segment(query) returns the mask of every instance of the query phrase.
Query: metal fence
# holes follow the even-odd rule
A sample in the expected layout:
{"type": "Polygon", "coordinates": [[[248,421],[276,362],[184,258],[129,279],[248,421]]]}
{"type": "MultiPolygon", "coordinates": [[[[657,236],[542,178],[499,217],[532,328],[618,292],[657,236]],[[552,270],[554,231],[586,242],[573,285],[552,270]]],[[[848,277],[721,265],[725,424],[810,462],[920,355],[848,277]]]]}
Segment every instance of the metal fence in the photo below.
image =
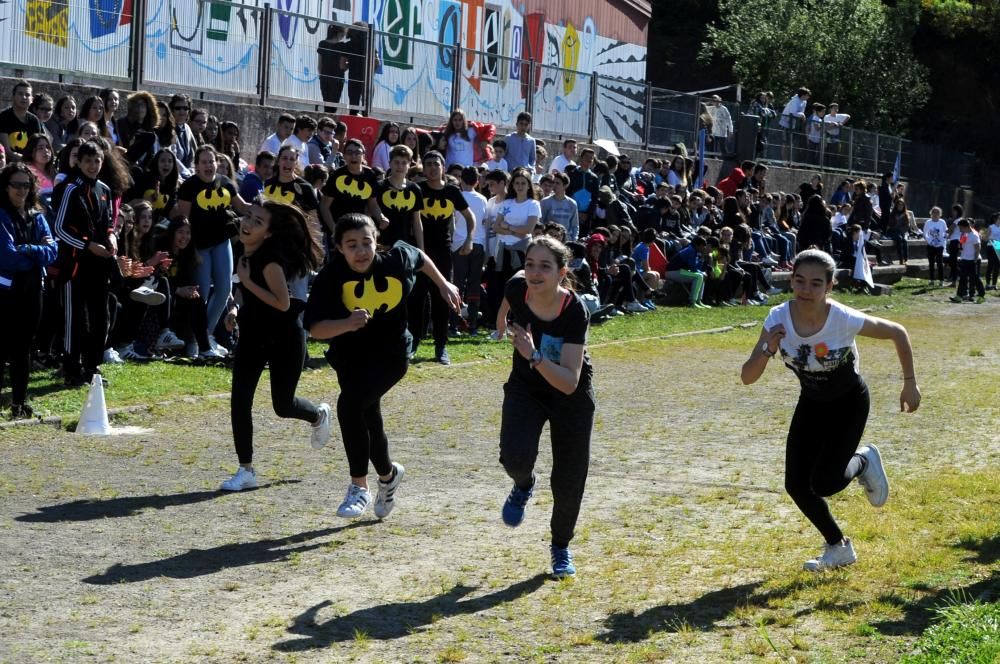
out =
{"type": "Polygon", "coordinates": [[[862,174],[875,174],[893,170],[898,156],[901,176],[954,184],[970,184],[974,175],[975,157],[941,145],[917,143],[895,136],[795,118],[784,128],[777,117],[757,130],[737,103],[653,87],[645,82],[559,67],[529,59],[505,57],[494,51],[463,49],[459,27],[443,31],[439,40],[425,40],[407,33],[404,21],[382,32],[369,25],[347,25],[275,8],[261,0],[24,0],[0,3],[0,62],[44,75],[74,73],[117,81],[130,79],[133,90],[147,82],[200,91],[203,97],[221,96],[249,98],[264,106],[276,101],[326,112],[358,112],[437,125],[455,108],[463,108],[470,119],[496,124],[499,133],[513,128],[519,112],[531,111],[535,131],[583,140],[609,139],[621,145],[665,152],[681,142],[692,151],[700,128],[708,129],[707,154],[862,174]]]}

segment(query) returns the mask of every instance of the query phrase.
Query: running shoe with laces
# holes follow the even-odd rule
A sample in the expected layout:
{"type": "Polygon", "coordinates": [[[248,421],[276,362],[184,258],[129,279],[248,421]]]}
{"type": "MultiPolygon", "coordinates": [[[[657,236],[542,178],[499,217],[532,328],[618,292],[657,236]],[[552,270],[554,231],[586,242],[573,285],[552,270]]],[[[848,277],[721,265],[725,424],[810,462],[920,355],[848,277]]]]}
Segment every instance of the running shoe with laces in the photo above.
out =
{"type": "Polygon", "coordinates": [[[163,328],[154,345],[155,348],[161,350],[178,350],[184,348],[185,342],[181,339],[169,328],[163,328]]]}
{"type": "Polygon", "coordinates": [[[202,351],[198,354],[198,358],[202,360],[211,361],[222,360],[228,355],[223,352],[225,349],[220,346],[218,347],[210,347],[209,349],[202,351]]]}
{"type": "Polygon", "coordinates": [[[805,561],[803,568],[808,571],[819,572],[825,571],[849,565],[855,563],[857,559],[851,540],[848,538],[844,538],[843,542],[838,544],[832,544],[825,543],[822,553],[816,558],[805,561]]]}
{"type": "Polygon", "coordinates": [[[394,495],[400,484],[406,471],[400,463],[392,462],[394,473],[389,482],[378,481],[378,490],[374,504],[374,513],[377,518],[384,519],[392,510],[394,506],[394,495]]]}
{"type": "Polygon", "coordinates": [[[552,573],[553,577],[558,579],[575,576],[576,570],[573,560],[573,555],[568,547],[557,547],[554,545],[550,546],[552,573]]]}
{"type": "Polygon", "coordinates": [[[859,484],[864,488],[868,500],[873,507],[882,507],[886,502],[889,495],[889,483],[882,462],[878,448],[874,444],[860,448],[857,453],[865,460],[865,466],[863,470],[857,477],[859,484]]]}
{"type": "Polygon", "coordinates": [[[330,405],[324,402],[318,406],[319,416],[319,420],[312,425],[312,430],[310,443],[312,448],[317,450],[323,448],[327,443],[329,439],[331,430],[331,420],[332,418],[330,405]]]}
{"type": "Polygon", "coordinates": [[[141,348],[137,348],[135,342],[127,346],[121,351],[120,355],[124,360],[137,361],[147,361],[151,359],[151,356],[141,351],[141,348]]]}
{"type": "Polygon", "coordinates": [[[526,506],[532,496],[537,477],[533,474],[531,487],[527,489],[521,489],[515,484],[511,490],[502,508],[502,518],[505,524],[511,527],[517,527],[523,522],[526,506]]]}
{"type": "Polygon", "coordinates": [[[258,487],[255,471],[247,469],[241,466],[233,476],[221,484],[220,490],[227,491],[239,491],[258,487]]]}
{"type": "Polygon", "coordinates": [[[649,310],[640,303],[641,302],[635,301],[631,301],[625,304],[625,311],[629,313],[641,313],[646,312],[649,310]]]}
{"type": "Polygon", "coordinates": [[[130,291],[130,300],[151,306],[157,306],[163,304],[166,300],[166,296],[162,293],[155,290],[147,286],[141,286],[130,291]]]}
{"type": "Polygon", "coordinates": [[[117,365],[124,364],[124,361],[121,357],[116,349],[113,348],[109,348],[104,351],[102,364],[115,364],[117,365]]]}
{"type": "Polygon", "coordinates": [[[357,518],[363,515],[371,501],[371,494],[367,488],[351,483],[348,489],[344,500],[337,510],[337,516],[342,518],[351,519],[357,518]]]}
{"type": "Polygon", "coordinates": [[[225,357],[229,355],[229,351],[226,347],[219,344],[218,343],[213,335],[210,334],[208,337],[210,348],[222,357],[225,357]]]}

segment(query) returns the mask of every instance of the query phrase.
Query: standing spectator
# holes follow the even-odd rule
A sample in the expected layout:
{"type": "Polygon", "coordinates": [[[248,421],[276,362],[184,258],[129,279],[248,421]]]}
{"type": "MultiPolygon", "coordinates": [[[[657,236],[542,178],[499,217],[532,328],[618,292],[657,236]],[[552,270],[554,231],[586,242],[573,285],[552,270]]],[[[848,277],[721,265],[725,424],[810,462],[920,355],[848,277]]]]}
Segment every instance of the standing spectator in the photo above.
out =
{"type": "Polygon", "coordinates": [[[348,53],[347,85],[349,102],[351,106],[350,115],[361,115],[361,107],[364,102],[364,92],[366,88],[371,67],[367,61],[368,29],[368,24],[362,21],[356,21],[350,30],[346,49],[348,53]]]}
{"type": "Polygon", "coordinates": [[[389,171],[390,159],[390,151],[395,145],[399,144],[401,131],[399,125],[394,122],[386,122],[383,125],[373,151],[371,166],[380,169],[384,172],[389,171]]]}
{"type": "Polygon", "coordinates": [[[346,30],[342,25],[330,24],[327,29],[326,39],[320,41],[317,49],[318,57],[318,70],[321,94],[325,104],[325,112],[332,115],[337,114],[337,107],[342,96],[345,82],[344,76],[348,69],[349,53],[346,41],[346,30]]]}
{"type": "Polygon", "coordinates": [[[520,112],[516,120],[516,131],[507,135],[505,143],[507,148],[506,158],[511,172],[517,167],[526,167],[533,172],[535,167],[536,151],[535,139],[528,133],[531,125],[532,118],[530,113],[520,112]]]}
{"type": "Polygon", "coordinates": [[[840,142],[841,128],[850,121],[851,117],[849,114],[843,114],[839,113],[839,104],[834,101],[829,104],[827,113],[824,118],[824,123],[826,127],[827,137],[827,149],[833,151],[838,154],[840,153],[840,142]]]}
{"type": "Polygon", "coordinates": [[[817,102],[812,105],[812,114],[809,118],[806,128],[806,135],[810,150],[810,158],[812,163],[819,163],[820,152],[823,147],[824,135],[824,117],[826,113],[826,105],[817,102]]]}
{"type": "Polygon", "coordinates": [[[710,109],[712,116],[712,145],[716,151],[726,153],[729,151],[729,139],[733,136],[734,130],[732,118],[731,114],[727,107],[722,103],[722,98],[716,94],[711,97],[712,103],[710,109]]]}
{"type": "MultiPolygon", "coordinates": [[[[266,201],[272,201],[293,205],[306,214],[311,224],[315,225],[319,201],[317,193],[313,186],[299,175],[299,155],[296,148],[291,145],[283,145],[277,159],[277,173],[265,181],[263,197],[266,201]]],[[[305,292],[299,299],[306,301],[305,292]]]]}
{"type": "Polygon", "coordinates": [[[576,241],[579,235],[579,215],[576,201],[566,195],[570,179],[565,173],[556,171],[553,175],[553,193],[541,201],[541,223],[556,222],[566,229],[566,240],[571,241],[576,241]]]}
{"type": "Polygon", "coordinates": [[[779,123],[782,128],[789,130],[794,130],[801,129],[806,119],[805,113],[811,93],[808,88],[802,87],[797,90],[783,109],[779,123]]]}
{"type": "Polygon", "coordinates": [[[317,130],[308,143],[308,155],[309,163],[322,165],[327,168],[335,168],[335,156],[338,151],[334,137],[335,123],[330,117],[322,117],[317,124],[317,130]]]}
{"type": "Polygon", "coordinates": [[[977,303],[983,303],[985,295],[985,287],[979,275],[981,240],[979,233],[969,218],[963,218],[958,222],[960,253],[958,262],[959,276],[958,289],[955,296],[950,298],[952,302],[973,301],[973,291],[978,296],[977,303]]]}
{"type": "Polygon", "coordinates": [[[576,165],[575,159],[577,154],[577,141],[573,139],[566,139],[563,143],[562,153],[556,156],[552,161],[549,168],[550,172],[555,173],[565,173],[568,166],[572,165],[576,165]]]}
{"type": "Polygon", "coordinates": [[[22,158],[36,178],[38,186],[37,194],[41,200],[47,201],[52,193],[56,171],[55,153],[47,135],[43,133],[32,135],[22,154],[22,158]]]}
{"type": "Polygon", "coordinates": [[[118,131],[116,115],[120,104],[120,97],[118,92],[110,88],[104,88],[99,93],[99,97],[101,98],[104,112],[103,118],[107,129],[107,136],[113,145],[122,145],[118,131]]]}
{"type": "Polygon", "coordinates": [[[463,167],[473,165],[475,161],[475,152],[478,135],[475,129],[470,126],[465,114],[461,109],[457,109],[450,114],[448,122],[437,143],[437,149],[445,155],[445,167],[447,168],[455,164],[463,167]]]}
{"type": "Polygon", "coordinates": [[[985,284],[986,290],[996,290],[998,279],[1000,279],[1000,246],[1000,213],[994,212],[991,218],[991,222],[987,229],[984,241],[985,248],[984,252],[987,258],[988,263],[985,284]]]}
{"type": "Polygon", "coordinates": [[[480,179],[477,169],[473,166],[468,166],[463,169],[461,176],[461,184],[462,194],[469,206],[469,211],[475,219],[475,231],[472,241],[472,251],[466,254],[461,251],[467,241],[467,227],[463,224],[456,224],[452,244],[452,258],[454,269],[454,283],[468,309],[469,334],[475,335],[478,331],[482,276],[485,259],[486,233],[485,226],[487,199],[474,189],[480,179]]]}
{"type": "Polygon", "coordinates": [[[964,216],[964,207],[960,204],[955,204],[952,208],[952,216],[949,222],[949,227],[947,249],[949,268],[949,275],[947,280],[949,287],[954,287],[958,280],[959,256],[961,252],[961,248],[960,239],[961,235],[960,222],[964,216]]]}
{"type": "Polygon", "coordinates": [[[119,145],[127,149],[129,160],[132,164],[141,168],[145,166],[150,157],[156,153],[156,146],[157,142],[156,131],[160,123],[159,113],[155,98],[149,92],[139,91],[128,96],[126,103],[126,116],[118,121],[117,126],[119,145]]]}
{"type": "Polygon", "coordinates": [[[843,179],[831,198],[831,204],[835,206],[840,206],[852,202],[851,191],[850,193],[851,184],[851,180],[843,179]]]}
{"type": "Polygon", "coordinates": [[[828,252],[831,244],[832,228],[830,217],[821,195],[815,193],[807,202],[805,211],[802,217],[801,226],[797,235],[798,250],[802,251],[814,247],[828,252]]]}
{"type": "Polygon", "coordinates": [[[168,216],[176,202],[177,189],[179,185],[179,171],[175,155],[169,149],[161,148],[150,161],[141,174],[137,176],[132,189],[127,196],[128,200],[142,199],[149,202],[153,211],[162,216],[168,216]]]}
{"type": "Polygon", "coordinates": [[[245,176],[239,190],[240,196],[247,201],[254,201],[263,194],[264,183],[274,175],[275,163],[277,158],[276,155],[268,151],[262,151],[257,154],[254,169],[245,176]]]}
{"type": "Polygon", "coordinates": [[[935,206],[930,209],[929,213],[930,217],[923,226],[923,232],[926,239],[929,270],[929,278],[932,283],[935,279],[935,268],[937,268],[937,275],[940,287],[944,285],[944,269],[943,256],[948,234],[947,223],[941,218],[942,212],[940,207],[935,206]]]}
{"type": "Polygon", "coordinates": [[[773,98],[773,94],[770,92],[761,91],[751,103],[748,110],[748,114],[759,118],[758,130],[756,144],[758,157],[763,155],[767,142],[767,133],[769,129],[770,123],[777,114],[772,105],[773,98]]]}
{"type": "Polygon", "coordinates": [[[892,184],[893,172],[888,172],[883,174],[877,192],[881,228],[884,230],[888,228],[893,206],[893,188],[892,184]]]}
{"type": "Polygon", "coordinates": [[[424,244],[420,212],[423,207],[423,195],[420,187],[414,182],[407,179],[412,159],[412,151],[407,146],[398,144],[390,150],[389,169],[386,178],[379,183],[376,192],[376,199],[384,217],[389,222],[379,229],[379,244],[387,249],[391,248],[398,240],[405,242],[423,250],[424,244]]]}
{"type": "Polygon", "coordinates": [[[497,139],[492,143],[493,153],[493,157],[485,162],[484,165],[487,171],[499,170],[508,171],[508,163],[505,157],[507,149],[506,141],[502,139],[497,139]]]}
{"type": "Polygon", "coordinates": [[[294,125],[293,133],[283,141],[282,145],[289,145],[297,150],[298,161],[302,172],[309,164],[308,151],[307,147],[317,129],[317,122],[308,116],[302,115],[297,118],[294,125]]]}
{"type": "Polygon", "coordinates": [[[235,122],[229,121],[223,121],[220,125],[220,129],[216,138],[215,146],[217,152],[230,158],[235,165],[241,163],[239,137],[240,139],[240,128],[235,122]]]}
{"type": "Polygon", "coordinates": [[[259,151],[268,151],[276,155],[286,140],[292,135],[296,122],[296,118],[288,113],[281,113],[277,121],[275,127],[275,131],[264,140],[260,146],[259,151]]]}
{"type": "Polygon", "coordinates": [[[36,116],[28,110],[31,104],[33,96],[32,86],[25,80],[19,79],[14,82],[12,93],[12,105],[0,113],[0,144],[8,151],[21,151],[26,147],[29,139],[32,135],[45,132],[42,124],[36,116]]]}
{"type": "Polygon", "coordinates": [[[372,169],[364,165],[365,148],[361,141],[350,138],[343,149],[346,165],[333,171],[323,189],[320,210],[320,218],[326,232],[333,234],[336,220],[348,213],[368,214],[379,228],[388,225],[388,220],[384,220],[375,197],[378,186],[378,181],[372,169]]]}

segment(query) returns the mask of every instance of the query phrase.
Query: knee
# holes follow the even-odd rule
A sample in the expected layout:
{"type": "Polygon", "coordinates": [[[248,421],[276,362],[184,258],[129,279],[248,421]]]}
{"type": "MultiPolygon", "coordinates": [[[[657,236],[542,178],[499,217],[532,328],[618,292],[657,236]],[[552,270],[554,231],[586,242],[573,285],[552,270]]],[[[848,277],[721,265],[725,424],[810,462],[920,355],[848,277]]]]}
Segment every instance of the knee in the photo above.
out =
{"type": "Polygon", "coordinates": [[[294,416],[295,410],[292,400],[288,399],[284,399],[272,398],[272,405],[274,413],[279,417],[284,418],[290,418],[294,416]]]}
{"type": "Polygon", "coordinates": [[[784,487],[787,494],[797,502],[799,499],[807,497],[814,493],[810,482],[808,478],[799,477],[794,475],[786,474],[785,478],[784,487]]]}

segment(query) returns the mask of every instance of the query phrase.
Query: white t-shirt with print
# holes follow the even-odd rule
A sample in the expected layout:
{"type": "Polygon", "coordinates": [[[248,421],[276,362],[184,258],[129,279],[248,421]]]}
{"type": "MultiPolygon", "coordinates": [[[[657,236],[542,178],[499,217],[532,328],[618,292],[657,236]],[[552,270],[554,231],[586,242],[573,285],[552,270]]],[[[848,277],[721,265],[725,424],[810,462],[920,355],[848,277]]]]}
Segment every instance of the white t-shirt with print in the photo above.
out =
{"type": "Polygon", "coordinates": [[[974,230],[970,230],[969,232],[960,234],[959,239],[961,246],[960,260],[976,260],[979,254],[979,249],[981,242],[980,234],[974,230]]]}
{"type": "Polygon", "coordinates": [[[945,221],[939,218],[938,220],[928,219],[924,224],[923,229],[923,233],[928,245],[932,247],[940,248],[945,246],[947,234],[947,225],[945,221]]]}
{"type": "Polygon", "coordinates": [[[843,395],[860,383],[859,356],[855,338],[862,328],[866,319],[865,314],[833,300],[828,300],[829,310],[826,322],[818,332],[809,336],[801,336],[796,332],[789,309],[791,301],[772,308],[764,323],[764,328],[769,330],[779,324],[784,327],[785,335],[781,340],[779,350],[782,360],[799,378],[803,396],[819,401],[830,401],[843,395]]]}
{"type": "MultiPolygon", "coordinates": [[[[541,210],[539,202],[533,199],[527,199],[522,202],[517,202],[516,199],[506,198],[499,207],[498,213],[504,215],[504,222],[510,226],[520,231],[531,230],[530,217],[535,217],[537,221],[541,219],[541,210]]],[[[499,235],[500,241],[505,245],[511,246],[522,242],[524,238],[511,234],[499,235]]]]}

